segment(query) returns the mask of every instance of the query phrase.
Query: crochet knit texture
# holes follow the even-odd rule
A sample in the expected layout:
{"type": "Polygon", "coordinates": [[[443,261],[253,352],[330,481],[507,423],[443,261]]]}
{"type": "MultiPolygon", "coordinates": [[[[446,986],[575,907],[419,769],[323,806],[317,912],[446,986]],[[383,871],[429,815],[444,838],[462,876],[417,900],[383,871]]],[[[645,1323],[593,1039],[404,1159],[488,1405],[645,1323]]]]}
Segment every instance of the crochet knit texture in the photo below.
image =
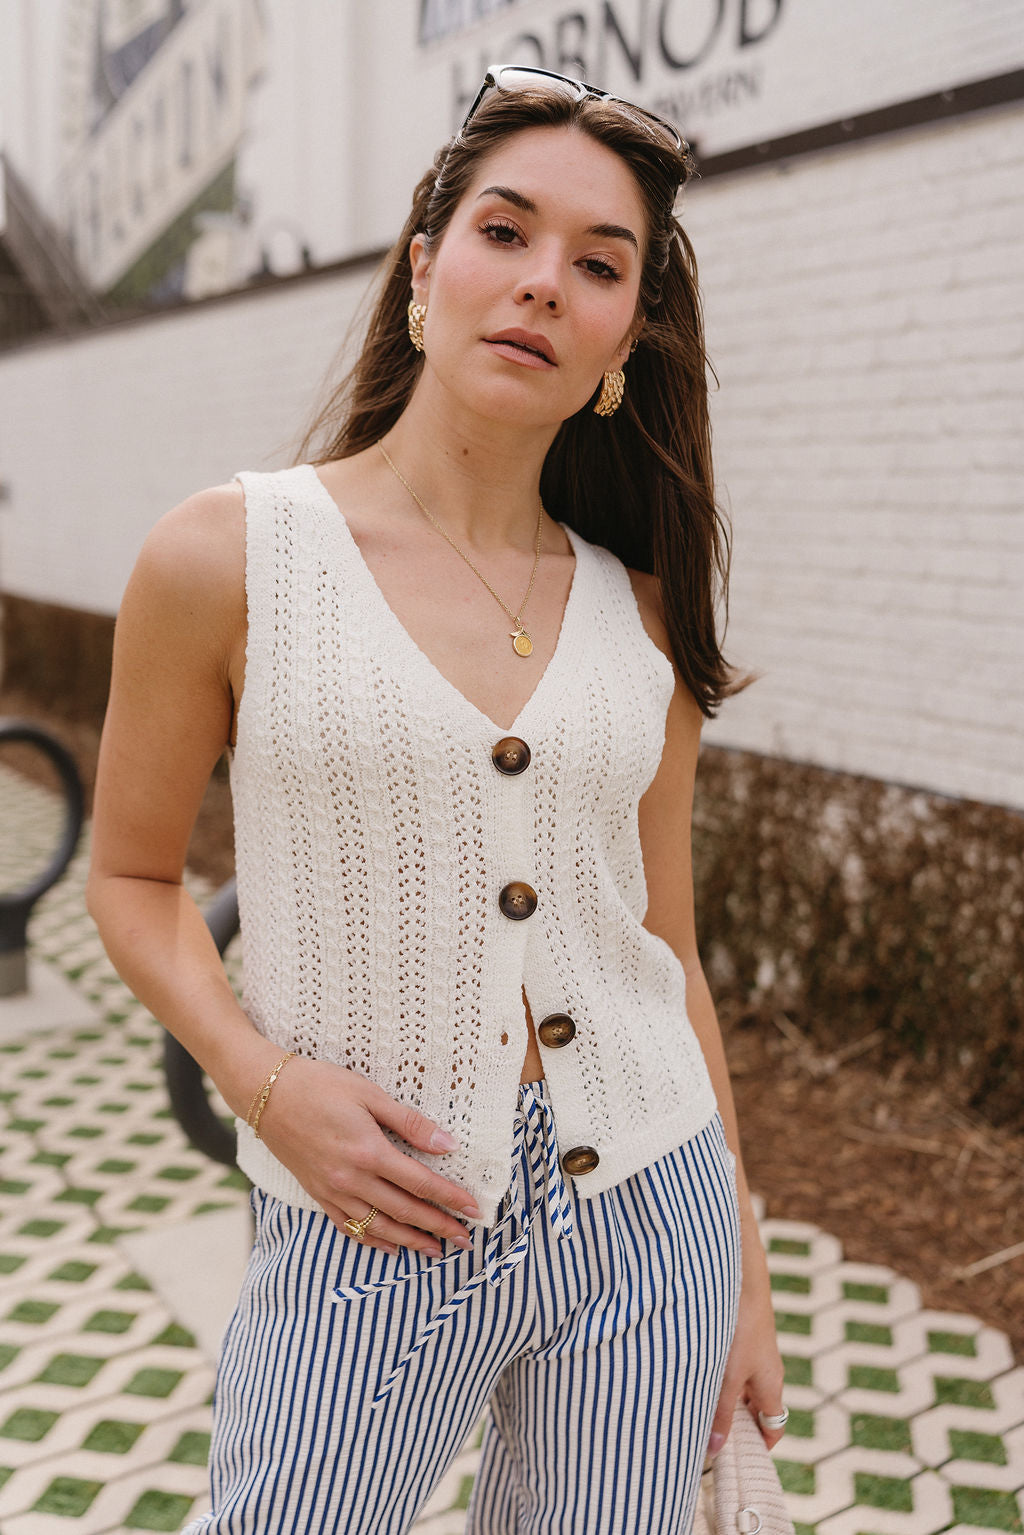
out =
{"type": "MultiPolygon", "coordinates": [[[[340,511],[311,464],[271,473],[238,472],[246,500],[246,582],[249,622],[245,683],[231,768],[246,1010],[257,1028],[281,1048],[349,1067],[451,1131],[461,1149],[441,1156],[416,1150],[390,1129],[381,1129],[402,1151],[466,1187],[492,1226],[510,1179],[514,1116],[527,1036],[522,987],[538,1027],[549,1013],[569,1014],[577,1031],[567,1046],[541,1048],[561,1155],[581,1145],[598,1151],[598,1165],[573,1179],[578,1197],[591,1199],[666,1154],[703,1128],[717,1107],[702,1051],[686,1014],[684,968],[667,943],[641,926],[648,901],[636,811],[660,761],[675,672],[645,631],[623,563],[564,524],[577,560],[557,647],[532,696],[511,726],[496,725],[449,682],[412,639],[384,598],[340,511]],[[532,755],[526,770],[514,776],[497,771],[491,749],[506,734],[525,739],[532,755]],[[537,892],[537,909],[520,921],[503,914],[498,894],[511,881],[526,881],[537,892]]],[[[254,1182],[285,1202],[316,1209],[316,1202],[241,1122],[238,1163],[254,1182]]]]}

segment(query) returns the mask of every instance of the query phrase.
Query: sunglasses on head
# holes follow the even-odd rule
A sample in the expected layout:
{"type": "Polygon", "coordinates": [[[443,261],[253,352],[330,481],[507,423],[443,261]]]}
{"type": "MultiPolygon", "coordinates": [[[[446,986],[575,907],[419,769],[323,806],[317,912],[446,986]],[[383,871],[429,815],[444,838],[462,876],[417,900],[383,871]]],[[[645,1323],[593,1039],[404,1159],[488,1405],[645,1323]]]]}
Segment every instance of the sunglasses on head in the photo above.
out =
{"type": "Polygon", "coordinates": [[[592,98],[613,103],[624,110],[625,116],[649,133],[653,127],[668,139],[677,152],[686,155],[688,147],[673,124],[653,113],[609,92],[571,77],[540,68],[511,65],[491,65],[486,74],[483,83],[455,136],[458,141],[490,89],[510,91],[555,85],[566,88],[578,99],[592,98]]]}

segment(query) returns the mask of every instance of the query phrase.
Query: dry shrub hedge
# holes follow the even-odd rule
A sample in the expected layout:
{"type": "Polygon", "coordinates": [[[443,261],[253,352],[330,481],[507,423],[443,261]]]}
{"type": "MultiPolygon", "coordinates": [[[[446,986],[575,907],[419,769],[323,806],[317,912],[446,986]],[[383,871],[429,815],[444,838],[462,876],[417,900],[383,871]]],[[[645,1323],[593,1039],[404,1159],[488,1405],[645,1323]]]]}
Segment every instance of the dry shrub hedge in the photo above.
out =
{"type": "Polygon", "coordinates": [[[821,1049],[834,1050],[876,1029],[883,1033],[872,1058],[893,1060],[909,1051],[926,1067],[958,1074],[966,1101],[993,1123],[1024,1125],[1024,818],[1007,809],[900,788],[878,781],[742,752],[706,747],[701,756],[694,819],[694,859],[700,946],[711,986],[731,1017],[755,1018],[784,1013],[821,1049]]]}

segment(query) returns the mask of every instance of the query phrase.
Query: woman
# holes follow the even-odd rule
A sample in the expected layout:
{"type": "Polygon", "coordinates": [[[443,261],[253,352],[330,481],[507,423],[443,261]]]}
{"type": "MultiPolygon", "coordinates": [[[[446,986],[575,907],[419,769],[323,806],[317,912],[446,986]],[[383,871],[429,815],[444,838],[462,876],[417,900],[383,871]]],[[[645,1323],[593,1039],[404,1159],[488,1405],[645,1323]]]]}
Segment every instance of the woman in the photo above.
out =
{"type": "Polygon", "coordinates": [[[492,69],[463,126],[417,189],[351,382],[314,425],[329,443],[314,460],[197,493],[167,514],[148,537],[123,601],[97,791],[90,907],[119,972],[203,1065],[239,1119],[239,1162],[255,1183],[256,1244],[223,1348],[214,1411],[211,1510],[189,1532],[405,1532],[489,1403],[491,1410],[467,1523],[473,1535],[511,1531],[675,1535],[691,1525],[700,1470],[745,1397],[774,1445],[785,1419],[767,1273],[742,1167],[722,1043],[696,949],[689,868],[689,819],[701,721],[736,684],[721,655],[713,615],[725,557],[712,495],[703,341],[692,251],[671,211],[689,159],[673,128],[630,104],[540,70],[492,69]],[[247,995],[239,1006],[181,877],[190,828],[209,772],[225,744],[230,748],[247,995]]]}

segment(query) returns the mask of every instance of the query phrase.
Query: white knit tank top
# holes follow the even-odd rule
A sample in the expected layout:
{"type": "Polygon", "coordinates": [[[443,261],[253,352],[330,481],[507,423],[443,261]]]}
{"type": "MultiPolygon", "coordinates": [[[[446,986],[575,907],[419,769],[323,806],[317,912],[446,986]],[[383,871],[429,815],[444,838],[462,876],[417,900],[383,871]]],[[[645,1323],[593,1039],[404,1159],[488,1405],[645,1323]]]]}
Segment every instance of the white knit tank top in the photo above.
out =
{"type": "MultiPolygon", "coordinates": [[[[563,1166],[580,1198],[592,1198],[673,1150],[704,1127],[717,1107],[711,1079],[686,1011],[684,970],[670,945],[641,926],[648,901],[636,812],[660,762],[675,672],[645,631],[623,562],[565,525],[577,561],[556,649],[528,702],[508,729],[495,724],[439,673],[387,604],[341,513],[311,464],[276,472],[238,472],[245,493],[248,630],[245,683],[231,768],[246,1010],[256,1027],[282,1049],[342,1064],[451,1131],[462,1149],[440,1157],[416,1150],[390,1129],[383,1131],[401,1150],[466,1187],[491,1225],[510,1179],[514,1116],[528,1034],[521,993],[524,986],[538,1032],[563,1166]],[[506,736],[520,739],[531,754],[522,772],[498,768],[491,751],[506,736]],[[505,888],[519,881],[531,887],[537,902],[525,917],[505,888]]],[[[286,1202],[315,1209],[317,1203],[241,1122],[238,1162],[254,1183],[286,1202]]]]}

